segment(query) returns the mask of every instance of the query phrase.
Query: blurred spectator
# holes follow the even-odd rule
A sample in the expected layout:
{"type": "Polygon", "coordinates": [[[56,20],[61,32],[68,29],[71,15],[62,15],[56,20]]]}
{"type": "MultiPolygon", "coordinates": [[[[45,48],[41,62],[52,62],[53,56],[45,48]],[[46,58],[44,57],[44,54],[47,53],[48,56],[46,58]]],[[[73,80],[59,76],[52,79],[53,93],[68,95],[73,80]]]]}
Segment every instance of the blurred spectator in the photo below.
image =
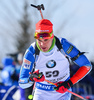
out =
{"type": "MultiPolygon", "coordinates": [[[[2,82],[6,85],[10,86],[13,85],[17,85],[18,87],[18,82],[20,71],[21,66],[23,61],[23,56],[24,56],[22,52],[18,52],[20,53],[8,54],[6,55],[8,56],[2,59],[3,69],[1,73],[2,82]]],[[[26,89],[23,89],[19,87],[20,91],[20,96],[21,96],[20,100],[32,100],[27,97],[32,94],[33,86],[30,87],[26,89]]]]}
{"type": "Polygon", "coordinates": [[[1,73],[1,76],[3,84],[11,86],[12,85],[18,85],[18,81],[19,77],[17,75],[16,77],[15,68],[15,61],[10,57],[6,57],[2,59],[3,69],[1,73]]]}
{"type": "Polygon", "coordinates": [[[16,86],[15,85],[11,86],[7,86],[0,84],[0,100],[20,100],[20,95],[19,88],[16,86]]]}
{"type": "Polygon", "coordinates": [[[17,57],[18,63],[21,65],[23,61],[23,53],[19,53],[17,57]]]}
{"type": "MultiPolygon", "coordinates": [[[[23,55],[24,54],[20,53],[15,54],[17,53],[13,54],[10,54],[6,57],[5,57],[2,59],[3,69],[1,73],[2,83],[5,85],[10,86],[14,85],[18,86],[18,81],[19,77],[20,69],[22,62],[23,55]]],[[[25,95],[25,90],[19,87],[20,95],[20,100],[26,100],[25,95]]],[[[8,97],[13,98],[11,96],[8,97]]]]}
{"type": "Polygon", "coordinates": [[[19,76],[21,65],[23,61],[23,53],[17,53],[15,60],[16,58],[16,66],[15,71],[16,69],[16,74],[19,78],[19,76]]]}

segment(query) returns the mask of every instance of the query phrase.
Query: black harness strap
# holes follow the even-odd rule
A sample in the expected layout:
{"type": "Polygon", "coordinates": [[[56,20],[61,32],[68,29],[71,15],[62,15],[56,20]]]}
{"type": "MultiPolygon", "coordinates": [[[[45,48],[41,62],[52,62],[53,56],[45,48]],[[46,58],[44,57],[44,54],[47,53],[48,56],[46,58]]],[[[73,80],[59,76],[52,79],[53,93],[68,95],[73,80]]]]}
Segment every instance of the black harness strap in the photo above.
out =
{"type": "Polygon", "coordinates": [[[70,59],[73,61],[76,61],[74,60],[78,59],[79,56],[84,54],[86,52],[81,52],[79,51],[78,55],[70,59]]]}
{"type": "Polygon", "coordinates": [[[62,46],[59,39],[55,36],[56,42],[56,46],[58,47],[59,51],[62,49],[62,46]]]}
{"type": "Polygon", "coordinates": [[[36,62],[37,55],[39,55],[40,51],[37,46],[35,42],[35,60],[32,72],[36,71],[35,70],[36,62]]]}
{"type": "Polygon", "coordinates": [[[39,51],[40,52],[36,44],[35,45],[35,58],[37,54],[38,55],[39,55],[39,51]]]}

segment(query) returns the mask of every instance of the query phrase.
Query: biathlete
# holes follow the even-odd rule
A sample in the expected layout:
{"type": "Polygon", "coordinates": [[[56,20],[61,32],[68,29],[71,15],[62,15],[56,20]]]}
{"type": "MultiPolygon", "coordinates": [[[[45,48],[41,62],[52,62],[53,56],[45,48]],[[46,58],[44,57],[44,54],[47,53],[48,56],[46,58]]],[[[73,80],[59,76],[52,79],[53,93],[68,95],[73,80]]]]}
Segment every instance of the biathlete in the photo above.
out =
{"type": "Polygon", "coordinates": [[[75,46],[64,38],[57,38],[53,33],[53,25],[50,20],[46,19],[42,19],[36,24],[36,28],[35,32],[34,37],[36,40],[36,42],[32,43],[28,49],[27,49],[25,54],[24,57],[23,62],[20,73],[19,84],[23,89],[28,88],[34,84],[35,82],[35,90],[33,100],[69,100],[71,99],[71,95],[68,91],[67,93],[68,88],[71,92],[71,87],[85,77],[91,70],[92,66],[90,62],[84,54],[84,53],[79,51],[75,46]],[[71,77],[70,76],[70,69],[69,62],[67,58],[68,57],[79,66],[79,68],[77,72],[71,77]],[[53,85],[45,81],[45,79],[50,81],[54,83],[55,85],[53,85]],[[59,49],[60,47],[61,44],[61,49],[59,49]],[[38,76],[40,77],[36,77],[36,75],[38,76]],[[58,86],[55,86],[56,84],[58,86]],[[37,47],[37,51],[36,49],[37,47]],[[40,74],[41,72],[41,76],[40,74]]]}

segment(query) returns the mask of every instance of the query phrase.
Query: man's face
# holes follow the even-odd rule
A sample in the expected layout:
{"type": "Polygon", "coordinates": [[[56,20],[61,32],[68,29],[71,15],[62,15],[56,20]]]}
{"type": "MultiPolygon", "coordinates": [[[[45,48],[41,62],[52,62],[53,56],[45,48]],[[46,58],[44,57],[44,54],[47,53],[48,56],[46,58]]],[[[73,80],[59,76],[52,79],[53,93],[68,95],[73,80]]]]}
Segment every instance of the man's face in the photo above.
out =
{"type": "Polygon", "coordinates": [[[38,44],[40,48],[43,52],[47,52],[50,48],[52,44],[53,38],[49,39],[37,39],[38,44]]]}

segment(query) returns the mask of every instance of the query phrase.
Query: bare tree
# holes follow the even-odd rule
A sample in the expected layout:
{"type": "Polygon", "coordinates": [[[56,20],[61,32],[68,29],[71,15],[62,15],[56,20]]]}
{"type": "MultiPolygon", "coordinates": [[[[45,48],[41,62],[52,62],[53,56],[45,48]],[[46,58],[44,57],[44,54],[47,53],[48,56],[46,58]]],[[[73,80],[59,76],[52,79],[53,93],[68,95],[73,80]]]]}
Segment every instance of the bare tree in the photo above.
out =
{"type": "Polygon", "coordinates": [[[25,1],[24,6],[24,13],[22,17],[22,20],[19,20],[19,23],[21,27],[21,31],[22,30],[20,34],[17,35],[17,46],[18,52],[24,52],[29,46],[32,39],[33,42],[35,40],[33,38],[31,39],[32,35],[31,31],[28,31],[31,29],[32,31],[31,27],[32,28],[31,26],[32,24],[31,20],[29,18],[28,9],[28,5],[27,1],[25,1]]]}

